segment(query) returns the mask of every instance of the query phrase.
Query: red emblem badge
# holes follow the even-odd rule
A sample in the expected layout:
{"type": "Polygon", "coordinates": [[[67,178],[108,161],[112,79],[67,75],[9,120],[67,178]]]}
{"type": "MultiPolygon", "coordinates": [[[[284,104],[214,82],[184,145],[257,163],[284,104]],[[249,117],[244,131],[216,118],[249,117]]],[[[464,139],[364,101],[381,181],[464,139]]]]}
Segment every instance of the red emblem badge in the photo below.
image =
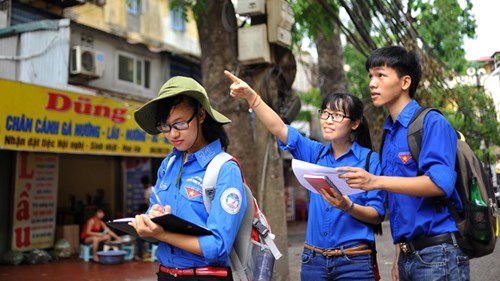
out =
{"type": "Polygon", "coordinates": [[[190,199],[194,198],[194,197],[202,195],[201,194],[201,192],[189,187],[186,187],[185,189],[187,194],[190,199]]]}
{"type": "Polygon", "coordinates": [[[406,164],[412,157],[410,153],[400,153],[399,155],[399,159],[400,158],[402,162],[406,164]]]}

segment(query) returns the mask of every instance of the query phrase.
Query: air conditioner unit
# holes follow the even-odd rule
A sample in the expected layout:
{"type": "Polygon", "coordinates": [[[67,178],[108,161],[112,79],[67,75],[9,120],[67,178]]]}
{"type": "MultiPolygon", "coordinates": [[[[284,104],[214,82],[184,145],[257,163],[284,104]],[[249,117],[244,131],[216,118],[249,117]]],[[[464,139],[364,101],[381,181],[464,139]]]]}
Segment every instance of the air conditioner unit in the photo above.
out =
{"type": "Polygon", "coordinates": [[[70,75],[77,75],[86,76],[90,78],[98,78],[103,75],[104,65],[104,55],[96,50],[87,47],[81,46],[73,46],[71,50],[70,59],[70,75]]]}

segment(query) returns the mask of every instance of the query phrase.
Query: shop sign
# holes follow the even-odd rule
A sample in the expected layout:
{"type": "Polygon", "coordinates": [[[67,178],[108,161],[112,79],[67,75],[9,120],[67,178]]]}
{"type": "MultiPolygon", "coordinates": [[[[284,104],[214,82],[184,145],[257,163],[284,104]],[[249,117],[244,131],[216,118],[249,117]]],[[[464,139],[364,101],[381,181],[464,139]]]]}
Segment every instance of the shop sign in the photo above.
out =
{"type": "Polygon", "coordinates": [[[59,162],[59,158],[57,154],[42,153],[18,152],[16,166],[14,201],[12,250],[25,251],[36,249],[45,249],[53,246],[56,222],[56,211],[59,162]]]}
{"type": "Polygon", "coordinates": [[[0,97],[2,101],[2,109],[0,113],[0,149],[10,149],[14,150],[71,153],[164,157],[172,151],[172,146],[161,134],[152,136],[144,132],[134,121],[133,113],[141,104],[105,97],[87,95],[22,83],[4,80],[0,80],[0,97]]]}

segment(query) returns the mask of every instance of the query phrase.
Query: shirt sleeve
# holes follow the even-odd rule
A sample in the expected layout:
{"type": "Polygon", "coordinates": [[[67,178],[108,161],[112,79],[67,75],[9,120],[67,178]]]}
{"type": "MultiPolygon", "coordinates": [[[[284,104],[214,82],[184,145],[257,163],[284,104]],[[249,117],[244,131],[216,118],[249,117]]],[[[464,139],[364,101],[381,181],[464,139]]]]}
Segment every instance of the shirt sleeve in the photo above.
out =
{"type": "MultiPolygon", "coordinates": [[[[382,190],[373,190],[367,192],[367,201],[365,206],[369,206],[375,208],[382,220],[386,217],[385,216],[386,212],[385,203],[387,196],[386,191],[382,190]]],[[[377,176],[381,174],[381,169],[379,153],[373,152],[370,157],[369,170],[370,173],[377,176]]]]}
{"type": "Polygon", "coordinates": [[[278,144],[280,149],[289,151],[295,159],[305,161],[311,163],[315,163],[319,156],[324,146],[322,143],[312,140],[308,138],[303,135],[295,128],[287,124],[288,130],[288,136],[287,140],[289,145],[286,145],[279,140],[278,139],[278,144]]]}
{"type": "Polygon", "coordinates": [[[211,206],[211,210],[207,222],[207,226],[213,233],[213,235],[201,236],[198,239],[206,262],[212,264],[227,264],[229,256],[243,218],[247,205],[247,196],[240,169],[237,163],[233,161],[228,161],[221,168],[216,185],[216,191],[211,206]]]}
{"type": "Polygon", "coordinates": [[[432,181],[449,197],[453,192],[455,188],[456,174],[455,170],[457,138],[456,132],[447,120],[439,113],[431,111],[425,118],[423,136],[421,150],[418,163],[419,169],[424,175],[429,176],[432,181]]]}

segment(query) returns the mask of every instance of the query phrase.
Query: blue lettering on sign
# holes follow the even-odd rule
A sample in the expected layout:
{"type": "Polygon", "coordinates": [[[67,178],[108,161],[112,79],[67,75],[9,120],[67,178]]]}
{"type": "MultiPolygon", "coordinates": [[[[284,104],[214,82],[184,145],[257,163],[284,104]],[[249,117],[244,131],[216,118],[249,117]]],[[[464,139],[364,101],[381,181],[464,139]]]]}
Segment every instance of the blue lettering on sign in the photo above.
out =
{"type": "Polygon", "coordinates": [[[107,139],[116,139],[116,141],[119,137],[119,135],[120,129],[117,127],[113,126],[113,127],[107,129],[107,139]]]}
{"type": "Polygon", "coordinates": [[[136,141],[140,141],[144,142],[146,139],[146,133],[138,129],[132,129],[126,131],[126,140],[136,141]]]}
{"type": "Polygon", "coordinates": [[[33,118],[28,118],[23,114],[20,116],[14,116],[8,115],[6,119],[5,129],[8,131],[30,132],[31,132],[33,123],[33,118]]]}
{"type": "Polygon", "coordinates": [[[71,121],[69,122],[64,122],[62,123],[62,127],[61,134],[64,136],[70,136],[72,133],[72,123],[71,121]]]}
{"type": "Polygon", "coordinates": [[[99,138],[100,134],[100,126],[95,126],[90,123],[86,123],[82,124],[80,123],[76,123],[75,126],[74,136],[88,137],[91,138],[99,138]]]}
{"type": "Polygon", "coordinates": [[[37,133],[50,134],[55,135],[59,133],[59,121],[54,121],[48,120],[45,118],[43,119],[37,119],[35,125],[35,132],[37,133]]]}

